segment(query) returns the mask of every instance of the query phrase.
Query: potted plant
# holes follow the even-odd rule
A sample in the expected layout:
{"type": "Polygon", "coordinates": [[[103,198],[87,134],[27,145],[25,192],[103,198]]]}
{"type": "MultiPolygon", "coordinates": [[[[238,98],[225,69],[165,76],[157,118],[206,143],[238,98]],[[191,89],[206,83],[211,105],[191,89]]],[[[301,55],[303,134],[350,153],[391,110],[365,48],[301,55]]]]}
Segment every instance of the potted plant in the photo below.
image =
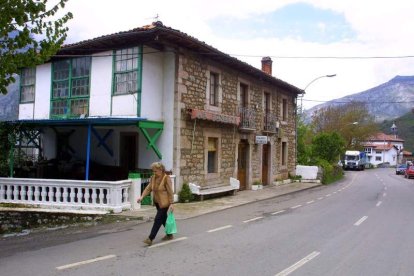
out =
{"type": "Polygon", "coordinates": [[[263,186],[261,182],[256,180],[256,181],[253,182],[252,186],[252,190],[258,190],[263,188],[263,186]]]}

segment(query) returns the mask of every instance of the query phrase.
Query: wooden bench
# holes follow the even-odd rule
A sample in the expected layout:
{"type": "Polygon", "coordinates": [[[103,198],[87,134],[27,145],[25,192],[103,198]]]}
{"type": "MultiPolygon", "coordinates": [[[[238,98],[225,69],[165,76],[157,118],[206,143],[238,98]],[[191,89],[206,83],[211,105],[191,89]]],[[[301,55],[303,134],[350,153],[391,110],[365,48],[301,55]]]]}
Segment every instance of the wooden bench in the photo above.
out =
{"type": "Polygon", "coordinates": [[[223,193],[232,192],[233,195],[235,195],[238,189],[239,191],[240,187],[240,181],[234,178],[230,178],[230,185],[226,186],[222,186],[210,188],[201,188],[200,186],[193,183],[189,183],[189,185],[191,192],[195,195],[199,196],[201,201],[202,201],[205,195],[210,195],[223,193]]]}

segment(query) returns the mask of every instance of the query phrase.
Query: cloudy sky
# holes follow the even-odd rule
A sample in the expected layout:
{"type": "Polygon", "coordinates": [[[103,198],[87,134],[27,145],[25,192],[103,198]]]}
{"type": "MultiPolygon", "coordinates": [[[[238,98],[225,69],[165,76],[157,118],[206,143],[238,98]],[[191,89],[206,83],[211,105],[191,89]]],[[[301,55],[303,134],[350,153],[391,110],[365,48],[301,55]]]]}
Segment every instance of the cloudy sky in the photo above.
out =
{"type": "Polygon", "coordinates": [[[287,0],[217,0],[203,1],[199,0],[151,1],[129,0],[106,1],[98,0],[69,0],[65,10],[73,12],[74,18],[69,25],[70,29],[67,44],[146,25],[158,19],[168,26],[186,33],[222,51],[259,68],[261,57],[270,55],[273,60],[273,75],[302,89],[317,77],[329,74],[337,74],[336,78],[320,78],[307,87],[303,104],[306,109],[319,103],[363,91],[388,81],[397,75],[414,75],[414,0],[379,1],[375,0],[305,0],[301,1],[287,0]]]}

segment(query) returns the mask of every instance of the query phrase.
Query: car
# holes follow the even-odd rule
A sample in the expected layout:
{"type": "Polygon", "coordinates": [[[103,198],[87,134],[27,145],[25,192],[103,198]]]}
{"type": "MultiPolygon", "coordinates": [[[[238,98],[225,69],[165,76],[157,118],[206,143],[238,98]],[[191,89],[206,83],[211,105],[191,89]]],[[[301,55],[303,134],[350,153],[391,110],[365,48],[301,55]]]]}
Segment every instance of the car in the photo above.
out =
{"type": "Polygon", "coordinates": [[[405,171],[404,176],[405,178],[409,178],[414,177],[414,167],[412,164],[410,167],[409,165],[405,171]]]}
{"type": "Polygon", "coordinates": [[[397,166],[396,169],[396,175],[402,174],[403,176],[405,173],[406,168],[407,170],[407,165],[405,164],[401,164],[397,166]]]}

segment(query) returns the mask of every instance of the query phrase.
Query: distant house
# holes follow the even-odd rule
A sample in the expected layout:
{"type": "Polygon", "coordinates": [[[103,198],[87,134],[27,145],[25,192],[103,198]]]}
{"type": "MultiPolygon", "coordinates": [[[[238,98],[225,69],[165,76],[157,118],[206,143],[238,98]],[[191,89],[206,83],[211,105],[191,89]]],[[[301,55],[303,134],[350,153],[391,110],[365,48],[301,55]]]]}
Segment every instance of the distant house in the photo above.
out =
{"type": "Polygon", "coordinates": [[[268,185],[277,179],[285,179],[295,172],[296,158],[296,99],[303,90],[272,76],[272,62],[270,58],[262,58],[262,71],[226,54],[189,35],[156,22],[140,28],[99,37],[64,46],[50,61],[35,68],[25,68],[22,72],[20,86],[19,122],[39,130],[29,139],[36,141],[43,163],[48,162],[48,166],[36,172],[37,178],[72,178],[90,180],[115,180],[127,178],[128,172],[149,169],[152,162],[160,160],[176,175],[178,184],[191,181],[204,186],[228,185],[230,176],[240,179],[240,189],[249,189],[255,180],[268,185]]]}
{"type": "Polygon", "coordinates": [[[364,149],[368,159],[368,163],[376,166],[383,163],[388,163],[392,166],[402,162],[403,148],[404,140],[400,138],[396,135],[389,135],[382,133],[378,133],[367,141],[363,143],[364,149]]]}

